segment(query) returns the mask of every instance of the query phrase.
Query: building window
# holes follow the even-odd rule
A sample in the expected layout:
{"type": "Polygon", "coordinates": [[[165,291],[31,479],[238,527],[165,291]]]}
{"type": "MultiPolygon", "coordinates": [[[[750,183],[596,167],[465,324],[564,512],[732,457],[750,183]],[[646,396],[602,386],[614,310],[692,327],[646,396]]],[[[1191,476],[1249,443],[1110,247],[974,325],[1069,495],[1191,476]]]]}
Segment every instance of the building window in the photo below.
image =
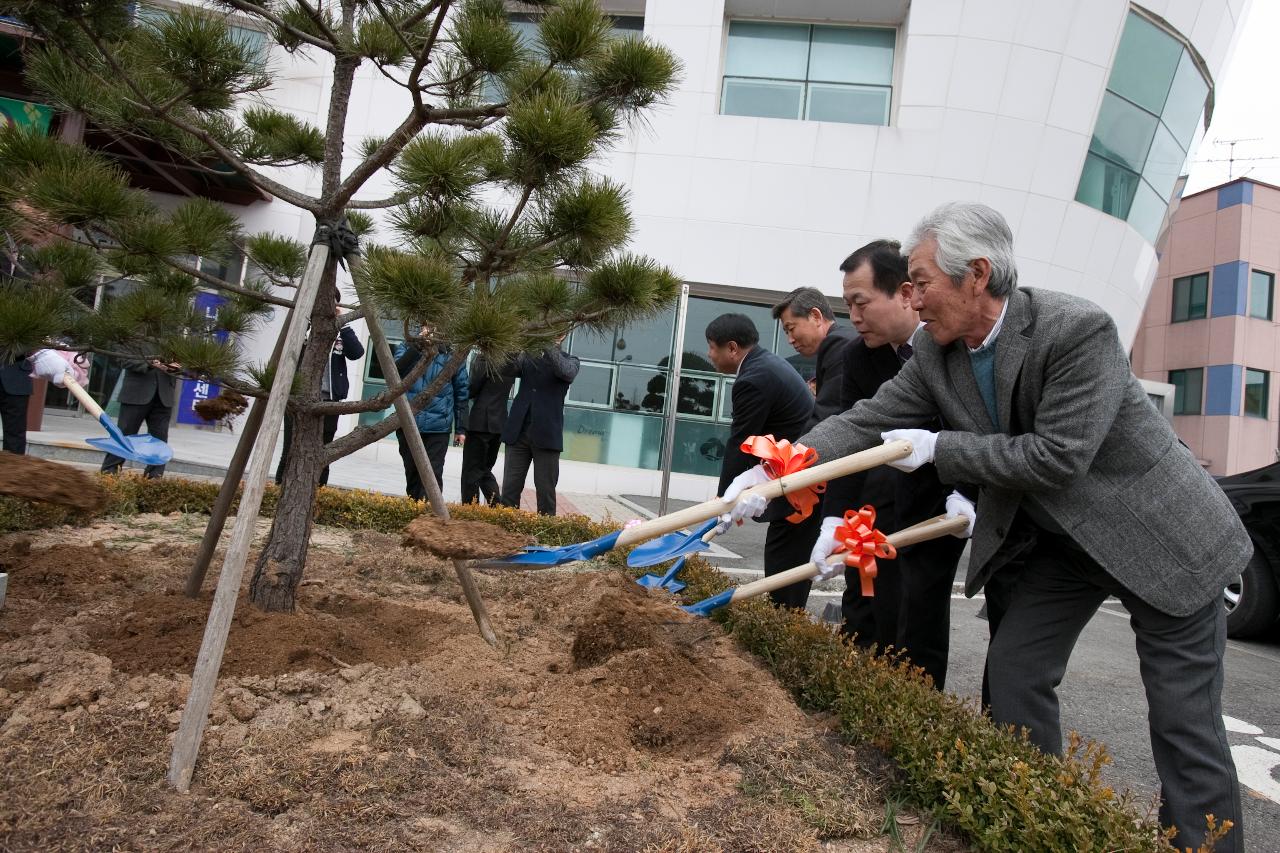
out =
{"type": "Polygon", "coordinates": [[[1271,321],[1273,314],[1274,280],[1274,274],[1252,269],[1251,273],[1248,316],[1271,321]]]}
{"type": "Polygon", "coordinates": [[[1269,377],[1268,372],[1245,367],[1244,378],[1243,415],[1264,418],[1268,417],[1269,377]]]}
{"type": "Polygon", "coordinates": [[[1202,394],[1203,390],[1203,368],[1187,369],[1170,371],[1168,375],[1168,382],[1174,386],[1174,400],[1173,415],[1201,415],[1202,394]]]}
{"type": "MultiPolygon", "coordinates": [[[[509,16],[510,27],[516,31],[524,45],[531,50],[539,60],[546,60],[546,50],[540,39],[539,15],[524,13],[514,13],[509,16]]],[[[644,16],[623,16],[608,16],[611,22],[611,37],[618,38],[641,37],[644,29],[644,16]]],[[[485,77],[481,90],[481,99],[486,102],[501,102],[507,100],[505,92],[499,79],[490,75],[485,77]]]]}
{"type": "Polygon", "coordinates": [[[1195,275],[1177,278],[1173,282],[1172,316],[1171,321],[1175,323],[1207,318],[1209,276],[1206,272],[1195,275]]]}
{"type": "Polygon", "coordinates": [[[1203,112],[1209,88],[1192,55],[1183,42],[1142,15],[1130,11],[1099,112],[1075,200],[1127,221],[1152,243],[1156,241],[1175,183],[1185,162],[1196,124],[1203,112]]]}
{"type": "Polygon", "coordinates": [[[892,75],[896,31],[892,29],[730,21],[721,106],[721,114],[879,125],[888,124],[892,90],[892,75]]]}

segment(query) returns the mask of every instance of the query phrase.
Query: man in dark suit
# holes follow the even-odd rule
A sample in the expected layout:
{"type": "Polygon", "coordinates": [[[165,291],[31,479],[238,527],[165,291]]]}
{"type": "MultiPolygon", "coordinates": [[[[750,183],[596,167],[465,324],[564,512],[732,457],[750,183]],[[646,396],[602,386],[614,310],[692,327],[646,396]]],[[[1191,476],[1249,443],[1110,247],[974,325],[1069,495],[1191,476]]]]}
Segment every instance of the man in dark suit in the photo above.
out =
{"type": "Polygon", "coordinates": [[[0,367],[0,421],[3,431],[3,450],[17,454],[24,454],[26,450],[26,422],[28,405],[33,389],[30,368],[24,360],[0,367]]]}
{"type": "Polygon", "coordinates": [[[1146,694],[1153,756],[1162,787],[1161,824],[1177,829],[1176,846],[1196,848],[1206,836],[1206,813],[1236,826],[1214,849],[1232,853],[1244,850],[1240,794],[1221,711],[1226,622],[1221,591],[1251,558],[1252,543],[1231,503],[1158,412],[1133,373],[1112,317],[1089,301],[1060,292],[1018,287],[1012,234],[1001,214],[982,204],[952,203],[939,208],[918,223],[907,246],[914,303],[928,334],[916,337],[914,356],[870,398],[823,422],[801,439],[827,461],[898,437],[912,441],[913,453],[894,465],[906,471],[932,461],[943,481],[976,484],[980,488],[966,589],[969,596],[986,587],[992,634],[987,659],[991,716],[1000,724],[1028,728],[1031,742],[1047,753],[1062,754],[1062,742],[1057,691],[1079,635],[1104,600],[1114,594],[1129,613],[1146,694]]]}
{"type": "Polygon", "coordinates": [[[570,386],[580,370],[580,359],[562,352],[562,337],[536,357],[522,352],[513,368],[513,375],[521,381],[501,436],[506,448],[501,499],[506,506],[518,507],[530,464],[534,469],[534,479],[538,514],[555,516],[556,512],[556,486],[558,482],[559,458],[563,448],[563,415],[564,401],[570,386]]]}
{"type": "Polygon", "coordinates": [[[463,503],[478,502],[481,494],[489,505],[498,505],[501,496],[499,485],[492,471],[500,448],[501,434],[507,419],[508,399],[515,376],[511,368],[506,366],[495,373],[491,372],[494,367],[484,355],[477,355],[472,364],[469,381],[469,397],[470,411],[466,421],[466,441],[463,451],[461,482],[461,499],[463,503]]]}
{"type": "MultiPolygon", "coordinates": [[[[705,328],[709,359],[719,372],[737,376],[732,387],[732,421],[717,491],[728,500],[734,500],[743,489],[767,481],[768,477],[759,473],[758,459],[740,450],[743,442],[750,437],[771,434],[777,440],[797,440],[812,415],[814,399],[803,378],[782,358],[758,345],[759,335],[754,323],[745,315],[733,313],[717,317],[705,328]]],[[[761,499],[757,519],[768,522],[764,556],[764,573],[768,576],[805,563],[820,525],[820,516],[815,512],[796,524],[785,519],[796,511],[783,497],[766,506],[761,499]]],[[[769,593],[775,605],[804,609],[812,582],[803,581],[769,593]]]]}
{"type": "MultiPolygon", "coordinates": [[[[120,407],[118,426],[124,435],[137,435],[144,421],[150,435],[162,441],[167,441],[175,393],[176,380],[173,371],[178,369],[176,365],[166,365],[154,359],[148,362],[130,362],[125,365],[122,387],[119,399],[120,407]]],[[[122,457],[106,453],[101,468],[102,473],[117,474],[124,461],[122,457]]],[[[164,475],[165,464],[145,466],[144,473],[145,478],[160,478],[164,475]]]]}
{"type": "MultiPolygon", "coordinates": [[[[326,373],[322,380],[321,401],[344,401],[351,389],[347,370],[347,361],[354,361],[363,357],[365,351],[354,329],[349,325],[343,325],[332,346],[326,373]]],[[[274,477],[276,485],[281,485],[288,458],[288,452],[292,436],[292,415],[287,414],[284,420],[283,450],[274,477]]],[[[339,418],[337,414],[323,415],[322,440],[326,444],[335,439],[339,418]]],[[[329,467],[325,466],[320,474],[319,485],[326,485],[329,477],[329,467]]]]}
{"type": "MultiPolygon", "coordinates": [[[[929,675],[938,689],[944,688],[948,657],[952,584],[964,541],[955,537],[943,537],[900,549],[896,560],[878,562],[874,596],[862,596],[859,584],[847,583],[842,603],[842,631],[862,647],[896,648],[929,675]]],[[[844,296],[853,325],[862,337],[845,350],[840,412],[874,395],[882,383],[892,380],[913,354],[913,339],[918,335],[919,319],[911,304],[912,286],[907,275],[907,264],[896,241],[877,240],[853,252],[841,265],[844,296]]],[[[934,465],[925,465],[910,474],[882,467],[831,482],[823,500],[824,526],[833,531],[845,511],[871,503],[877,510],[877,527],[892,533],[945,512],[950,488],[941,485],[934,465]]]]}
{"type": "Polygon", "coordinates": [[[814,287],[802,287],[794,290],[772,308],[773,319],[779,320],[790,344],[800,355],[816,358],[815,374],[811,379],[815,400],[807,430],[823,419],[845,409],[841,405],[841,390],[846,348],[857,338],[852,329],[837,325],[827,297],[814,287]]]}

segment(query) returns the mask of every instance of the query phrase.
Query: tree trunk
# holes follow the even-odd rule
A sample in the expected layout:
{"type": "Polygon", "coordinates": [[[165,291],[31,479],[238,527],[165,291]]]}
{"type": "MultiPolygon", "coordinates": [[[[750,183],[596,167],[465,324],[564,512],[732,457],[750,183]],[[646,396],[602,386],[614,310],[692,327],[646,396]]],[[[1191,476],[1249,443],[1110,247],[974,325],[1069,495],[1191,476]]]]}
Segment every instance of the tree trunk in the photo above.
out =
{"type": "MultiPolygon", "coordinates": [[[[313,522],[314,504],[320,476],[324,466],[323,415],[296,408],[286,415],[292,419],[291,441],[283,474],[283,486],[267,541],[255,565],[250,587],[250,599],[253,605],[267,612],[290,612],[294,610],[296,592],[302,580],[313,522]]],[[[299,369],[301,391],[297,397],[302,404],[319,401],[324,372],[329,362],[333,339],[337,338],[336,305],[336,264],[331,262],[326,269],[312,314],[309,342],[304,349],[299,369]]]]}

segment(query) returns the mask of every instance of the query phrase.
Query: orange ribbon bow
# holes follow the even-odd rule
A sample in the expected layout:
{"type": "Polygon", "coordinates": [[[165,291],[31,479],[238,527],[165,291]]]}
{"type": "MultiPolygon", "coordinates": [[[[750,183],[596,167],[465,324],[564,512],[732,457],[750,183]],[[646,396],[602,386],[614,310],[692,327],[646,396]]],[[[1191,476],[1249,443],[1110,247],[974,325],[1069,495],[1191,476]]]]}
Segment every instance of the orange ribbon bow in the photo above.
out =
{"type": "Polygon", "coordinates": [[[896,548],[887,542],[885,534],[875,529],[875,509],[870,505],[866,505],[859,510],[846,510],[843,522],[835,531],[837,550],[846,550],[845,565],[858,568],[862,596],[874,596],[873,580],[877,574],[876,558],[891,559],[896,558],[896,548]]]}
{"type": "MultiPolygon", "coordinates": [[[[817,461],[818,455],[816,451],[801,444],[793,444],[785,439],[778,441],[771,434],[763,436],[752,436],[742,443],[741,450],[762,460],[762,466],[772,480],[809,468],[817,461]]],[[[818,501],[818,495],[827,489],[825,483],[788,492],[784,495],[796,512],[787,517],[788,522],[797,523],[809,517],[818,501]]]]}

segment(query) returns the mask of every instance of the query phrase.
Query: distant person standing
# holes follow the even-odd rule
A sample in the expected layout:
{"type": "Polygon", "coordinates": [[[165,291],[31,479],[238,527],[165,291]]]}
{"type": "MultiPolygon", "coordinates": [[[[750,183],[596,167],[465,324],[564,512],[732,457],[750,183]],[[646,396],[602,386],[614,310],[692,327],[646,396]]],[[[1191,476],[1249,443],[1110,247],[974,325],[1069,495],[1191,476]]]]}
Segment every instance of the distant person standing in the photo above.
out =
{"type": "Polygon", "coordinates": [[[469,385],[469,414],[466,420],[466,440],[463,452],[461,483],[461,499],[463,503],[478,502],[481,495],[490,506],[499,504],[501,500],[500,485],[492,472],[501,444],[501,434],[507,420],[508,400],[515,376],[510,367],[505,365],[496,370],[487,357],[480,353],[472,362],[469,385]]]}
{"type": "Polygon", "coordinates": [[[501,501],[507,506],[518,507],[530,464],[533,468],[538,514],[556,515],[556,489],[559,471],[559,458],[563,448],[563,413],[565,397],[580,368],[580,359],[562,352],[563,336],[537,356],[521,353],[511,371],[521,382],[502,434],[502,440],[506,447],[501,501]]]}
{"type": "MultiPolygon", "coordinates": [[[[423,441],[437,484],[443,488],[443,472],[451,431],[456,433],[457,444],[465,444],[465,418],[468,395],[468,371],[463,363],[454,375],[440,387],[432,399],[415,416],[416,425],[423,441]]],[[[396,435],[406,477],[406,494],[414,500],[423,501],[428,497],[403,430],[398,428],[396,435]]],[[[444,370],[451,357],[450,347],[441,345],[424,374],[412,384],[406,395],[410,399],[425,391],[444,370]]],[[[417,348],[401,344],[396,351],[396,366],[402,376],[408,373],[423,355],[417,348]]],[[[425,337],[431,329],[424,327],[421,332],[425,337]]]]}
{"type": "MultiPolygon", "coordinates": [[[[771,434],[777,440],[795,441],[803,433],[812,413],[815,399],[803,378],[782,358],[758,345],[759,333],[753,322],[745,315],[733,313],[719,316],[705,328],[709,359],[719,372],[737,377],[732,387],[732,417],[729,440],[724,456],[718,490],[726,500],[732,500],[744,489],[768,481],[768,477],[757,475],[759,459],[740,450],[743,442],[750,437],[771,434]]],[[[796,524],[786,519],[796,511],[784,497],[765,505],[764,499],[740,501],[731,514],[736,521],[749,514],[769,524],[765,542],[764,571],[767,576],[807,563],[822,520],[816,512],[796,524]]],[[[804,609],[812,583],[806,580],[769,593],[775,605],[804,609]]]]}
{"type": "MultiPolygon", "coordinates": [[[[360,359],[366,353],[354,329],[347,325],[341,328],[332,346],[330,357],[321,385],[321,401],[341,401],[346,399],[350,388],[346,362],[360,359]]],[[[283,451],[275,473],[275,481],[278,486],[282,484],[292,433],[292,415],[285,415],[284,426],[283,451]]],[[[337,431],[339,415],[330,414],[323,417],[322,440],[326,444],[334,440],[337,431]]],[[[319,485],[326,485],[329,477],[329,467],[325,466],[320,474],[319,485]]],[[[342,313],[340,308],[337,313],[342,313]]]]}
{"type": "Polygon", "coordinates": [[[26,421],[28,405],[33,389],[33,385],[29,370],[25,365],[25,361],[19,361],[0,367],[0,421],[3,431],[3,450],[17,454],[24,454],[26,450],[26,421]]]}
{"type": "MultiPolygon", "coordinates": [[[[162,363],[153,359],[147,362],[127,362],[123,375],[118,426],[125,436],[137,435],[144,421],[150,435],[161,441],[167,441],[174,400],[176,381],[175,373],[180,369],[178,365],[162,363]]],[[[107,453],[100,470],[108,474],[117,474],[125,460],[121,457],[107,453]]],[[[145,466],[144,473],[145,478],[159,478],[164,475],[165,464],[145,466]]]]}

